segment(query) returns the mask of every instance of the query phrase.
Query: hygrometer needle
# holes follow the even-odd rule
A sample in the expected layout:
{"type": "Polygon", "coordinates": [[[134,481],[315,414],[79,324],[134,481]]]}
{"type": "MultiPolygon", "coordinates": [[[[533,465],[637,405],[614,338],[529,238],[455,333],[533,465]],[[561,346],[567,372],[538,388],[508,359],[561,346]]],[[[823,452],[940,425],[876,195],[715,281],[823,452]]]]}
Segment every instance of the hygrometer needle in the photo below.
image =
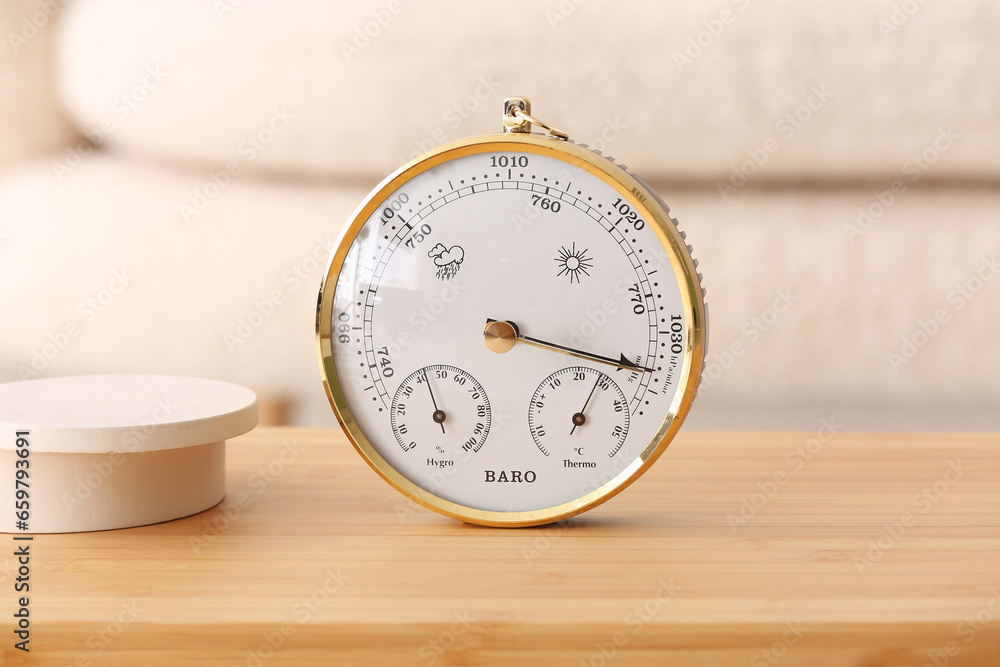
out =
{"type": "Polygon", "coordinates": [[[611,365],[621,369],[643,372],[653,372],[652,368],[642,367],[632,362],[623,354],[617,359],[580,350],[559,344],[524,335],[515,323],[510,321],[500,321],[493,319],[487,319],[486,331],[487,345],[496,352],[502,353],[510,350],[513,343],[509,342],[501,346],[496,342],[514,339],[536,347],[547,349],[577,357],[611,365]],[[493,331],[493,327],[489,326],[495,322],[499,327],[509,327],[509,333],[502,331],[493,331]]]}
{"type": "Polygon", "coordinates": [[[573,435],[577,426],[583,425],[586,421],[586,418],[584,413],[599,383],[601,376],[599,373],[598,376],[586,400],[584,405],[580,410],[572,416],[572,420],[573,426],[569,435],[573,435]]]}
{"type": "Polygon", "coordinates": [[[424,381],[428,388],[434,409],[432,416],[432,419],[441,425],[442,433],[445,433],[444,420],[445,422],[446,414],[438,408],[427,374],[426,369],[424,371],[424,381]]]}

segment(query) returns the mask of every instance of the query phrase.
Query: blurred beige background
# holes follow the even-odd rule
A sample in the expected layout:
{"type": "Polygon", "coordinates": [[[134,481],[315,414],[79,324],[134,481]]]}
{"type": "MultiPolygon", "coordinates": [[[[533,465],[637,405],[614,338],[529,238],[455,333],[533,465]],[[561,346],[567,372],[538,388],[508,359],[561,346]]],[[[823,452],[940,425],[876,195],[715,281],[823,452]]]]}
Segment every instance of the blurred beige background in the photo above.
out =
{"type": "Polygon", "coordinates": [[[165,0],[5,0],[0,10],[0,294],[0,381],[95,372],[162,372],[213,377],[243,383],[286,405],[292,423],[335,425],[321,385],[313,334],[315,299],[326,256],[353,208],[380,179],[408,158],[447,140],[499,130],[500,101],[511,94],[531,97],[537,115],[625,162],[656,188],[682,223],[704,272],[712,320],[707,375],[688,424],[702,429],[815,429],[827,418],[850,430],[997,430],[1000,426],[1000,265],[1000,54],[1000,2],[888,0],[833,3],[748,0],[619,3],[572,0],[500,3],[384,1],[344,3],[165,0]]]}

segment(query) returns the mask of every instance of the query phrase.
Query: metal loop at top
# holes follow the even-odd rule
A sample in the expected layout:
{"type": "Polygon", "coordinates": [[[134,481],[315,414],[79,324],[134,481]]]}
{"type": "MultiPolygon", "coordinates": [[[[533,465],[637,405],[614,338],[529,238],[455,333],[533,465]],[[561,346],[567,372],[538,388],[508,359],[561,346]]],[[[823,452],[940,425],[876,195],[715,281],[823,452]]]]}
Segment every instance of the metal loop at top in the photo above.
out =
{"type": "Polygon", "coordinates": [[[512,115],[504,117],[504,125],[508,127],[522,127],[527,123],[535,125],[545,130],[554,137],[565,140],[570,139],[568,134],[536,118],[520,108],[514,107],[510,109],[512,115]]]}

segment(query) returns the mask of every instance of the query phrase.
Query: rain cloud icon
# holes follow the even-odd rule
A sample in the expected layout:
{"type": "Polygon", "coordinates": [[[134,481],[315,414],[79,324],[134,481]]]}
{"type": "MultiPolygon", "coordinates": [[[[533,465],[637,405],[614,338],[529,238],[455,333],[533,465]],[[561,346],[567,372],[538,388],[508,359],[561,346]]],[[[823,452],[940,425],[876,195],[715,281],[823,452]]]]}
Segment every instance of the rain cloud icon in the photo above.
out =
{"type": "Polygon", "coordinates": [[[434,263],[437,268],[436,276],[445,282],[457,274],[464,259],[464,250],[461,246],[457,245],[447,248],[444,244],[438,243],[428,252],[428,256],[434,258],[434,263]]]}

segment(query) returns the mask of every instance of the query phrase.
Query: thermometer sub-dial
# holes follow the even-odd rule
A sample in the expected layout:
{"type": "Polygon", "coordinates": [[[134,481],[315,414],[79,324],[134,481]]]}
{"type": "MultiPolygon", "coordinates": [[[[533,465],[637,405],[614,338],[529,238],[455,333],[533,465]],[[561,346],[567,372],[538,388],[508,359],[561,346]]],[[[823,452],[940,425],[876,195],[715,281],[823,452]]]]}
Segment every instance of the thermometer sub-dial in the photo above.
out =
{"type": "Polygon", "coordinates": [[[405,378],[396,390],[391,404],[390,417],[392,428],[399,446],[406,452],[417,451],[430,457],[455,455],[461,452],[478,453],[488,436],[491,420],[490,402],[482,386],[471,374],[455,366],[436,364],[420,368],[405,378]]]}
{"type": "Polygon", "coordinates": [[[528,417],[529,430],[536,445],[546,457],[554,453],[571,467],[586,467],[599,456],[613,456],[619,451],[627,437],[630,419],[628,405],[622,390],[609,375],[591,367],[573,366],[554,372],[543,380],[534,392],[529,406],[528,417]]]}

